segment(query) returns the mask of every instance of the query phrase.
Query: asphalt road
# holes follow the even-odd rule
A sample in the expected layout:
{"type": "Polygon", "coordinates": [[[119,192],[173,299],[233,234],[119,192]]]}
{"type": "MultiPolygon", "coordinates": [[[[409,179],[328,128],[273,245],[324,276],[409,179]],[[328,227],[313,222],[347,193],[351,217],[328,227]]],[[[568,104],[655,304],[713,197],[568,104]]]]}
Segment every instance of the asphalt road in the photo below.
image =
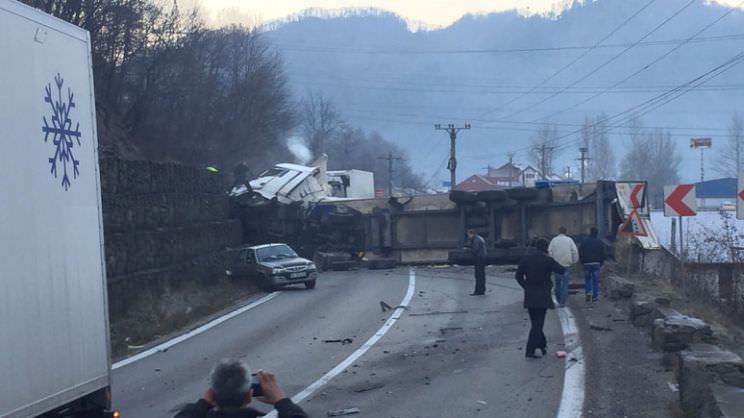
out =
{"type": "MultiPolygon", "coordinates": [[[[564,362],[551,355],[540,360],[525,360],[523,348],[529,325],[526,312],[521,307],[521,290],[509,274],[496,267],[488,270],[488,294],[478,297],[467,296],[473,289],[472,271],[464,268],[430,269],[415,269],[416,287],[409,307],[387,333],[356,361],[300,403],[312,417],[326,416],[327,411],[354,407],[362,410],[358,417],[489,417],[502,416],[539,418],[556,416],[561,396],[564,362]]],[[[273,371],[288,394],[295,396],[360,348],[390,317],[392,311],[381,312],[380,301],[396,307],[409,289],[409,272],[406,267],[392,271],[362,271],[323,273],[315,290],[300,288],[282,291],[277,297],[173,347],[115,370],[113,376],[113,401],[124,417],[171,418],[184,403],[194,401],[207,389],[207,376],[217,360],[227,357],[242,357],[253,369],[262,368],[273,371]],[[326,343],[322,340],[347,339],[354,341],[348,344],[326,343]]],[[[559,348],[563,340],[557,315],[551,310],[545,326],[551,353],[559,348]]]]}

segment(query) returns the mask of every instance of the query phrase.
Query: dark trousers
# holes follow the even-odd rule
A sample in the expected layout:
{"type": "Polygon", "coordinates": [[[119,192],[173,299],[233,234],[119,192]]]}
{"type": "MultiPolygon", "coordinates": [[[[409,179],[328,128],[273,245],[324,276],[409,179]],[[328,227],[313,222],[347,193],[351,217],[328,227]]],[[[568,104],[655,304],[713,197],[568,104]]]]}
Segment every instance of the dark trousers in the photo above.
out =
{"type": "Polygon", "coordinates": [[[475,288],[474,293],[481,294],[485,293],[485,284],[486,280],[485,271],[485,263],[479,260],[475,262],[475,269],[474,267],[475,275],[475,288]]]}
{"type": "Polygon", "coordinates": [[[545,336],[543,330],[547,309],[541,308],[529,308],[528,310],[531,322],[531,327],[526,348],[526,354],[533,354],[536,349],[545,349],[547,346],[547,341],[545,336]]]}

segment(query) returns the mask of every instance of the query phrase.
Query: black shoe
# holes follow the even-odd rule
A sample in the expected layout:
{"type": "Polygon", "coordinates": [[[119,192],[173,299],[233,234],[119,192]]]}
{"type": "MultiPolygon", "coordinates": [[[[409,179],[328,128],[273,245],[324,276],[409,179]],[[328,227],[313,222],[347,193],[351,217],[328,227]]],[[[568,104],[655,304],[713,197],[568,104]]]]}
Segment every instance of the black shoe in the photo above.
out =
{"type": "Polygon", "coordinates": [[[471,293],[470,296],[475,296],[484,295],[484,293],[480,293],[474,292],[475,293],[471,293]]]}
{"type": "Polygon", "coordinates": [[[590,301],[591,303],[591,294],[586,294],[585,297],[585,302],[589,303],[590,301]]]}
{"type": "Polygon", "coordinates": [[[546,356],[547,354],[547,349],[546,347],[544,348],[540,348],[540,352],[541,351],[543,356],[546,356]]]}
{"type": "Polygon", "coordinates": [[[536,359],[541,357],[537,356],[534,352],[530,353],[526,353],[525,356],[527,358],[531,358],[536,359]]]}

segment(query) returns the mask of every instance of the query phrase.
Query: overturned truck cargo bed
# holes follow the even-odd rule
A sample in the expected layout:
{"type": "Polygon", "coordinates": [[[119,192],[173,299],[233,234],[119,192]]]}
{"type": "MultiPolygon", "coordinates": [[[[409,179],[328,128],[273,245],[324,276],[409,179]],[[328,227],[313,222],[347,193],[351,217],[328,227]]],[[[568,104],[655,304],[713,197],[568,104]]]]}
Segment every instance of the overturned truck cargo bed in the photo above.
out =
{"type": "Polygon", "coordinates": [[[566,227],[569,235],[579,238],[587,233],[590,227],[597,227],[601,236],[611,242],[628,211],[619,201],[614,182],[601,181],[594,184],[565,184],[547,188],[518,188],[474,193],[458,191],[448,193],[384,199],[363,199],[338,202],[316,202],[309,205],[297,202],[287,205],[277,202],[259,207],[242,208],[242,215],[246,236],[251,242],[272,241],[288,242],[306,257],[314,257],[319,253],[348,254],[350,261],[389,259],[406,264],[471,263],[470,256],[463,249],[466,230],[472,228],[487,240],[489,264],[513,264],[526,254],[532,241],[540,237],[553,237],[561,226],[566,227]]]}

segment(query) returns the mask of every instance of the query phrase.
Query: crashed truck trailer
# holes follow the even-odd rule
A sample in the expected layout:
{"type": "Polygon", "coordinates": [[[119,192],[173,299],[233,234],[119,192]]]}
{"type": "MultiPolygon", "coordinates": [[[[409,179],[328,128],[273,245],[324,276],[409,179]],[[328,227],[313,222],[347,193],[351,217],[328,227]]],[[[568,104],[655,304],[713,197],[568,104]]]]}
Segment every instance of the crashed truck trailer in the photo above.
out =
{"type": "Polygon", "coordinates": [[[245,236],[250,240],[285,241],[296,247],[306,257],[317,257],[318,252],[347,254],[346,262],[351,264],[354,257],[364,253],[366,259],[386,259],[405,264],[470,263],[469,255],[463,249],[466,229],[474,229],[487,240],[489,264],[513,264],[527,252],[532,241],[537,238],[554,236],[560,226],[565,226],[570,236],[585,236],[591,226],[597,226],[601,237],[612,242],[629,209],[618,197],[615,182],[601,181],[593,184],[565,184],[547,188],[516,188],[475,193],[459,191],[443,194],[424,195],[386,199],[366,199],[337,202],[323,202],[304,207],[299,204],[290,205],[274,204],[260,209],[252,208],[243,214],[244,224],[253,224],[245,236]],[[256,232],[259,227],[263,229],[262,235],[256,232]]]}

